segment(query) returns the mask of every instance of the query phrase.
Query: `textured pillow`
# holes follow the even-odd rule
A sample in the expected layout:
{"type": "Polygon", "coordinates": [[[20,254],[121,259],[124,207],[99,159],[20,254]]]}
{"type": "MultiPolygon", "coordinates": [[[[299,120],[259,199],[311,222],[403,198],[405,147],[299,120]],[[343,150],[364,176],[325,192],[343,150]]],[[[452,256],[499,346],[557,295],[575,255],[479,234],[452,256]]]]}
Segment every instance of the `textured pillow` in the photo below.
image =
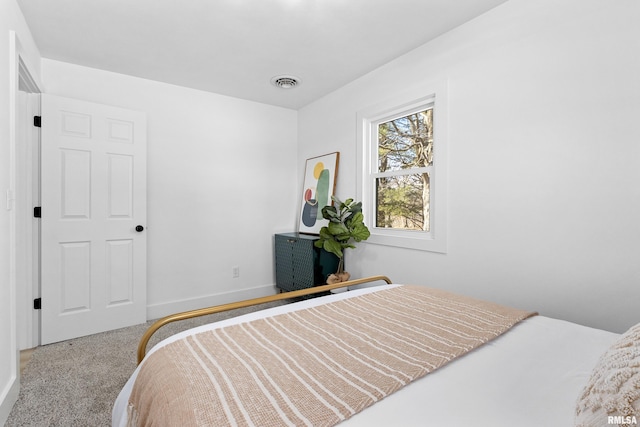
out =
{"type": "Polygon", "coordinates": [[[636,425],[640,420],[640,324],[637,324],[624,333],[601,357],[595,367],[587,384],[578,399],[576,410],[576,427],[600,427],[610,425],[636,425]]]}

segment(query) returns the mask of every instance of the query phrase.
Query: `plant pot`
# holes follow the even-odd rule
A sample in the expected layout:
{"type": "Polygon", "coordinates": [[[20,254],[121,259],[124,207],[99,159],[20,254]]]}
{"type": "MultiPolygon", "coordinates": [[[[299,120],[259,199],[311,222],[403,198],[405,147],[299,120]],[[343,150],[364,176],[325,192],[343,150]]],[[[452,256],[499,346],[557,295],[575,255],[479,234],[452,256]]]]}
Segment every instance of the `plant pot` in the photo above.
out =
{"type": "Polygon", "coordinates": [[[330,274],[327,279],[327,284],[334,284],[344,282],[349,280],[350,276],[351,275],[347,272],[340,272],[342,273],[338,273],[330,274]]]}

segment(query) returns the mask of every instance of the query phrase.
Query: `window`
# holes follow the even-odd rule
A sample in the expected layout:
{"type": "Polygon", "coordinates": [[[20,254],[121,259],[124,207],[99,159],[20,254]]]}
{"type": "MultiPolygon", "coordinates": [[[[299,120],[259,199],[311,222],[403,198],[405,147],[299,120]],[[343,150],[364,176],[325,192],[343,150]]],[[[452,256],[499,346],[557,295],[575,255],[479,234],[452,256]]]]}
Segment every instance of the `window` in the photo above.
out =
{"type": "Polygon", "coordinates": [[[358,113],[359,171],[358,197],[363,201],[365,220],[372,234],[367,242],[439,252],[446,252],[446,190],[447,114],[446,83],[419,90],[427,95],[417,99],[408,94],[358,113]]]}

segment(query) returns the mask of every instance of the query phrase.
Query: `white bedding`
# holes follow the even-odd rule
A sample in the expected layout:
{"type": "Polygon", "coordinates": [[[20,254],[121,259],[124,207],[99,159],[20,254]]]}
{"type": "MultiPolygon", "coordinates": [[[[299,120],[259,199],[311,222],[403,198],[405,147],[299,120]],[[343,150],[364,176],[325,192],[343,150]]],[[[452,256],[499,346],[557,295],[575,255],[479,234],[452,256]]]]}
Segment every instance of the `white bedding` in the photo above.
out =
{"type": "MultiPolygon", "coordinates": [[[[443,425],[470,426],[528,426],[535,427],[572,426],[576,400],[599,357],[619,335],[541,316],[536,316],[521,322],[503,335],[404,388],[342,423],[346,426],[439,426],[443,425]]],[[[299,309],[379,290],[387,285],[350,291],[268,309],[193,329],[173,336],[156,345],[149,353],[187,334],[220,327],[299,309]]],[[[112,426],[126,426],[128,398],[137,374],[136,370],[123,389],[115,402],[112,417],[112,426]]]]}

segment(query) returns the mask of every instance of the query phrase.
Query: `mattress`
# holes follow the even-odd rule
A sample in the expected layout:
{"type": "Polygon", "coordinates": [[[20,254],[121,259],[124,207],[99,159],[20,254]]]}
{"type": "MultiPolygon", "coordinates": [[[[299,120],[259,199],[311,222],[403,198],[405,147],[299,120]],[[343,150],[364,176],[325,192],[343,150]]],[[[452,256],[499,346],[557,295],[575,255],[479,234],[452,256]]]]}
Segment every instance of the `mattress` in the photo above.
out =
{"type": "MultiPolygon", "coordinates": [[[[401,425],[405,426],[444,425],[504,426],[567,426],[573,424],[576,400],[598,359],[619,335],[543,316],[535,316],[521,322],[499,337],[405,387],[342,423],[347,426],[401,425]]],[[[167,344],[190,334],[318,305],[371,292],[397,285],[385,285],[351,291],[303,301],[256,312],[192,329],[173,336],[156,345],[149,353],[167,344]]],[[[123,388],[114,405],[112,417],[113,426],[126,426],[128,401],[139,367],[123,388]]]]}

